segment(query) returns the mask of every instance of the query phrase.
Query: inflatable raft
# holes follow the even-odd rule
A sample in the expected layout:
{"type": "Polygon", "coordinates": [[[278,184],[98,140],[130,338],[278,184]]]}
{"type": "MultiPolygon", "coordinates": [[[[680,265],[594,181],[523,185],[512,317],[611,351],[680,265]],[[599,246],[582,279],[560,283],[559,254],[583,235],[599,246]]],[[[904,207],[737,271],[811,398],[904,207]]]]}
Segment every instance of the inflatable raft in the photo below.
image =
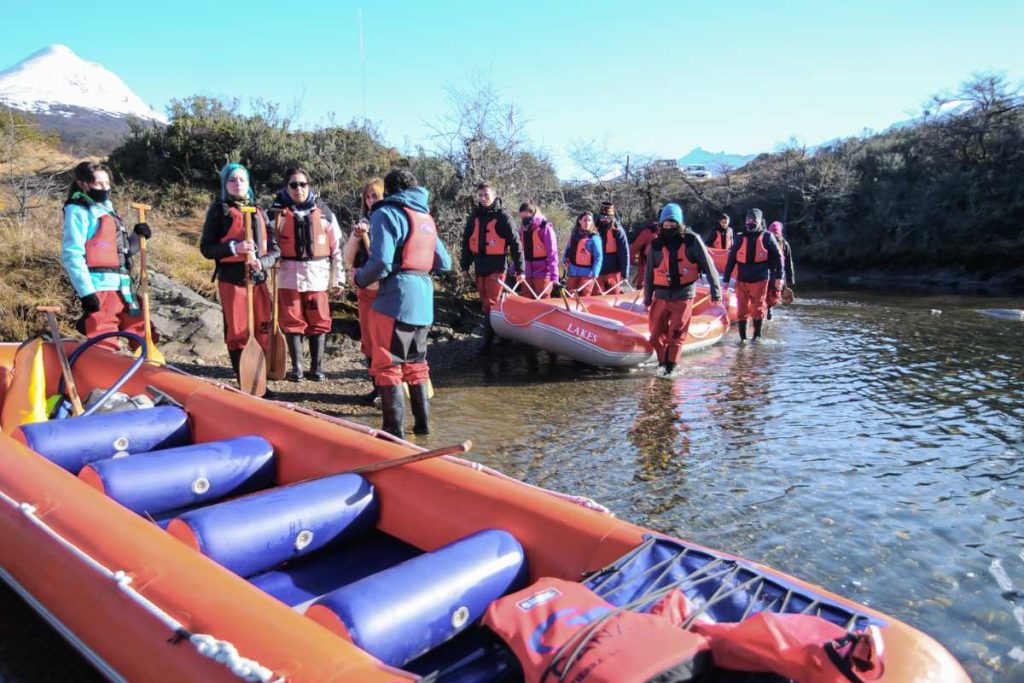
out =
{"type": "MultiPolygon", "coordinates": [[[[490,313],[491,325],[499,336],[517,341],[588,364],[601,367],[631,367],[654,359],[654,351],[649,341],[648,318],[641,291],[627,293],[557,299],[553,298],[535,299],[507,293],[490,313]]],[[[727,306],[711,303],[707,287],[698,287],[695,306],[683,353],[695,352],[718,342],[728,329],[727,306]]],[[[735,311],[735,296],[728,292],[727,299],[735,311]]]]}
{"type": "MultiPolygon", "coordinates": [[[[516,630],[502,611],[527,614],[572,591],[604,606],[558,624],[588,624],[575,640],[557,645],[546,632],[537,648],[571,674],[573,658],[601,653],[598,628],[614,619],[661,619],[650,606],[665,595],[685,607],[680,627],[661,634],[695,639],[694,667],[718,681],[779,680],[725,669],[703,634],[709,629],[803,619],[858,639],[871,637],[870,657],[839,655],[839,663],[885,659],[883,681],[967,681],[963,670],[947,651],[924,634],[886,615],[753,562],[651,531],[614,517],[594,502],[536,488],[459,458],[443,457],[359,474],[351,470],[417,454],[417,447],[364,427],[238,393],[165,366],[144,365],[123,384],[124,392],[160,398],[154,408],[45,421],[31,408],[43,376],[46,396],[56,392],[60,369],[51,343],[36,349],[0,345],[0,397],[3,420],[0,442],[0,576],[109,679],[117,681],[461,681],[538,680],[536,672],[524,674],[503,631],[516,630]]],[[[92,347],[79,355],[73,369],[79,393],[112,386],[133,362],[131,358],[92,347]]],[[[628,645],[651,661],[690,655],[644,640],[628,645]]],[[[621,681],[635,680],[640,672],[619,659],[621,681]]],[[[842,637],[821,645],[834,655],[842,637]]]]}

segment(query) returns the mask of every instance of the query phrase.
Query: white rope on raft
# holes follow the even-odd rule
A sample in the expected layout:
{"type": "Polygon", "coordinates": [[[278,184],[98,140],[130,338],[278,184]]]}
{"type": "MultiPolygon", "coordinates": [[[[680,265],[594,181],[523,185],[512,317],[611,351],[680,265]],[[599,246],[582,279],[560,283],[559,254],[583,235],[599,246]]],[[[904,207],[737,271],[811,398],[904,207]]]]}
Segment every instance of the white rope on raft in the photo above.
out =
{"type": "Polygon", "coordinates": [[[0,499],[21,512],[27,520],[56,541],[74,556],[96,572],[112,580],[125,595],[149,614],[165,625],[174,635],[170,642],[186,639],[193,645],[198,653],[222,664],[242,680],[261,683],[283,683],[284,677],[274,678],[274,672],[253,660],[242,657],[230,642],[217,639],[207,634],[192,634],[178,621],[131,586],[132,577],[123,570],[111,570],[58,533],[38,516],[36,506],[26,502],[18,502],[0,490],[0,499]]]}

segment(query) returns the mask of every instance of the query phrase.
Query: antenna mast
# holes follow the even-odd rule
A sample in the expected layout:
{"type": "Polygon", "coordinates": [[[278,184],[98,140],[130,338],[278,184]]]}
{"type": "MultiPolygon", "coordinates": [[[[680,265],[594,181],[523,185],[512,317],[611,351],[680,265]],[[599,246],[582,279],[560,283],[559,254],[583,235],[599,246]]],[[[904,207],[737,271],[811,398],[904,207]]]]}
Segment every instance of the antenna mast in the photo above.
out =
{"type": "Polygon", "coordinates": [[[359,49],[361,69],[362,91],[362,110],[365,125],[367,118],[366,95],[366,79],[365,56],[365,50],[363,24],[363,16],[361,8],[358,12],[359,38],[359,49]]]}

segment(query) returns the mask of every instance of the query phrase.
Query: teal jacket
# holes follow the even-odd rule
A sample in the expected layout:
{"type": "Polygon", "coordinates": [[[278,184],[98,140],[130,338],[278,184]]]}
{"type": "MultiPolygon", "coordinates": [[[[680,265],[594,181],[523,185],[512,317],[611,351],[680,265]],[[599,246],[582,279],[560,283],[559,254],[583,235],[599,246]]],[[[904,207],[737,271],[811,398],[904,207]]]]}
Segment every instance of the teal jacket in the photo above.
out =
{"type": "MultiPolygon", "coordinates": [[[[354,280],[360,288],[377,281],[381,282],[373,309],[407,324],[421,326],[432,324],[434,287],[429,275],[410,272],[402,272],[398,269],[409,228],[408,220],[402,207],[425,213],[429,212],[428,205],[429,193],[425,188],[416,187],[391,195],[374,205],[371,212],[370,251],[366,264],[356,272],[354,280]]],[[[451,259],[439,236],[436,242],[432,272],[443,272],[451,269],[451,259]]]]}
{"type": "MultiPolygon", "coordinates": [[[[81,298],[99,291],[124,291],[127,275],[114,272],[90,272],[85,259],[85,247],[87,240],[93,236],[98,228],[100,218],[105,214],[116,215],[109,200],[101,204],[93,202],[88,206],[76,203],[69,203],[64,208],[64,215],[61,258],[75,292],[81,298]]],[[[132,251],[137,251],[137,238],[131,237],[132,251]]]]}

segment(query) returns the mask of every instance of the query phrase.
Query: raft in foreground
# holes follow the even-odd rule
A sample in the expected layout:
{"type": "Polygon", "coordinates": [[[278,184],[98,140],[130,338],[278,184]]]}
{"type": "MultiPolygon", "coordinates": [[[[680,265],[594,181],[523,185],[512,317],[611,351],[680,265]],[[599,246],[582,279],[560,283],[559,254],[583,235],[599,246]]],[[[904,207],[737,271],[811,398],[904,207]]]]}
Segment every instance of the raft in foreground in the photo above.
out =
{"type": "MultiPolygon", "coordinates": [[[[6,421],[0,444],[0,575],[111,680],[411,681],[438,672],[435,680],[484,681],[517,679],[516,661],[479,618],[495,599],[545,577],[584,584],[613,604],[624,606],[673,586],[682,589],[702,620],[737,621],[765,612],[814,614],[841,628],[877,627],[885,645],[885,681],[967,681],[958,663],[934,640],[893,618],[756,563],[653,532],[610,515],[596,504],[533,487],[456,458],[425,461],[366,475],[344,474],[351,468],[409,454],[416,448],[362,427],[247,396],[164,367],[145,365],[126,385],[132,395],[154,386],[182,405],[101,417],[83,417],[16,428],[6,421]],[[133,442],[164,438],[165,449],[143,454],[132,451],[133,442]],[[50,460],[30,447],[64,452],[50,460]]],[[[133,359],[90,348],[74,367],[81,392],[111,385],[133,359]]],[[[26,393],[22,357],[9,386],[12,349],[0,346],[0,391],[7,420],[26,393]]],[[[43,360],[50,393],[60,372],[52,347],[46,346],[43,360]]],[[[778,680],[715,670],[714,680],[778,680]]]]}

